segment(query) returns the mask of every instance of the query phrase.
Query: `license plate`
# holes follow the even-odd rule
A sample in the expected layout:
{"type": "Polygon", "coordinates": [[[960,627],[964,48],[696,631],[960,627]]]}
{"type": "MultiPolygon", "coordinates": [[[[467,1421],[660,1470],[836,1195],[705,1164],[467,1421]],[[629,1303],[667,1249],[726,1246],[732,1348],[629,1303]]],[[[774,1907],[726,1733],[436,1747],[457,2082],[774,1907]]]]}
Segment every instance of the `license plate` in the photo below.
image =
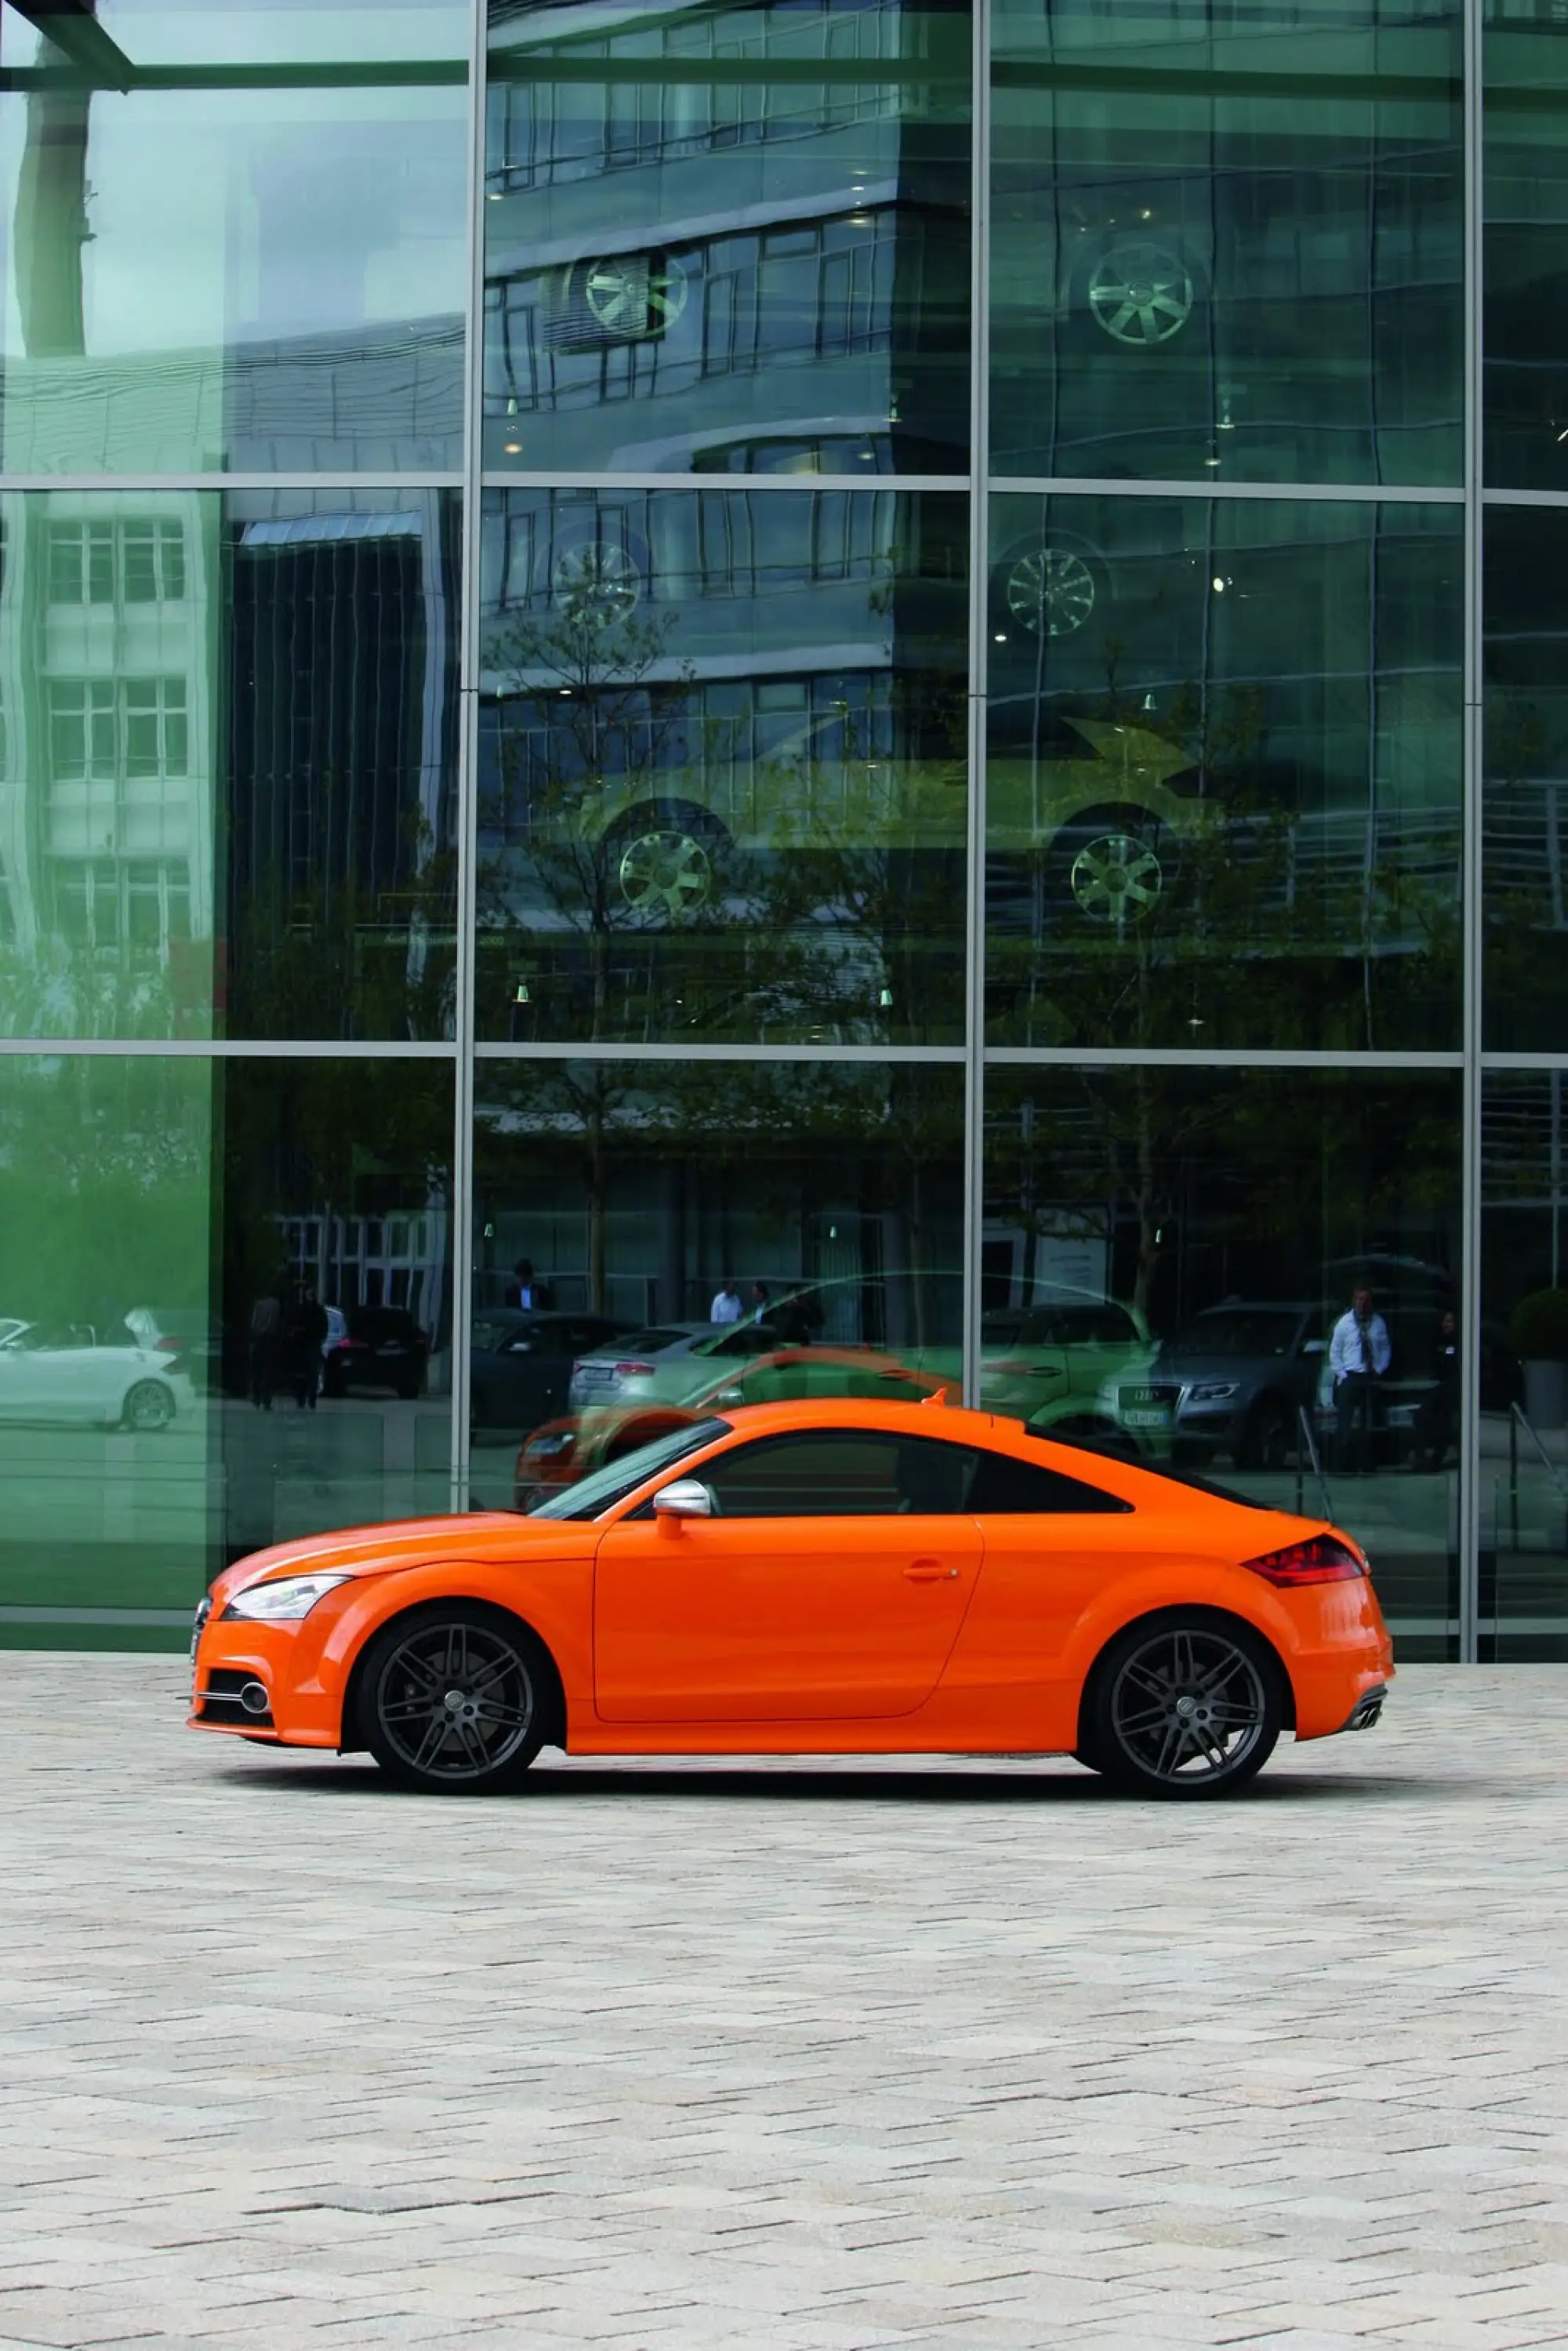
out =
{"type": "Polygon", "coordinates": [[[1124,1425],[1132,1428],[1148,1429],[1164,1428],[1170,1425],[1172,1416],[1169,1407],[1124,1407],[1121,1416],[1124,1425]]]}

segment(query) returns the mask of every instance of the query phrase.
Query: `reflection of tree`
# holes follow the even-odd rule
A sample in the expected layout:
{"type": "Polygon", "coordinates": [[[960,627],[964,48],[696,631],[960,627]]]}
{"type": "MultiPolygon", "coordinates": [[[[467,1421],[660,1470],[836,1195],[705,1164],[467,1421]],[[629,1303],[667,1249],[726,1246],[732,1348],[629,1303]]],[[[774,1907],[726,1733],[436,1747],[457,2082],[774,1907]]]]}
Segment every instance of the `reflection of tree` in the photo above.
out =
{"type": "MultiPolygon", "coordinates": [[[[693,665],[673,659],[675,615],[616,617],[589,606],[508,621],[486,647],[486,667],[500,680],[493,706],[496,778],[480,812],[480,981],[487,1024],[518,1039],[538,1034],[600,1039],[680,1034],[795,1039],[914,1032],[956,1040],[962,1032],[963,690],[942,679],[877,675],[864,705],[803,700],[789,744],[760,746],[740,715],[715,712],[693,665]]],[[[878,577],[867,601],[891,609],[892,580],[878,577]]]]}
{"type": "MultiPolygon", "coordinates": [[[[662,1218],[685,1287],[738,1269],[724,1259],[734,1218],[775,1239],[778,1257],[811,1280],[813,1213],[841,1211],[850,1221],[849,1251],[863,1280],[911,1277],[912,1319],[922,1342],[939,1335],[940,1309],[933,1276],[956,1270],[963,1092],[956,1071],[672,1061],[552,1063],[501,1075],[488,1063],[476,1128],[476,1188],[484,1218],[550,1202],[580,1202],[590,1306],[605,1311],[612,1278],[642,1269],[612,1261],[611,1207],[620,1183],[641,1205],[633,1227],[641,1253],[662,1218]]],[[[682,1296],[664,1301],[664,1313],[690,1311],[682,1296]]]]}
{"type": "MultiPolygon", "coordinates": [[[[1106,1244],[1113,1287],[1148,1314],[1172,1303],[1167,1270],[1183,1263],[1183,1288],[1189,1290],[1201,1246],[1223,1258],[1239,1246],[1248,1265],[1268,1267],[1266,1295],[1315,1294],[1325,1261],[1395,1244],[1407,1251],[1412,1230],[1451,1257],[1459,1185],[1457,1081],[1450,1073],[1418,1079],[1368,1073],[1251,1071],[1223,1076],[1202,1070],[1143,1067],[994,1076],[987,1096],[987,1213],[1041,1234],[1070,1230],[1106,1244]]],[[[1213,1300],[1182,1296],[1183,1311],[1213,1300]]]]}
{"type": "Polygon", "coordinates": [[[56,1322],[81,1321],[108,1331],[131,1305],[190,1305],[204,1311],[207,1297],[211,1141],[211,1078],[204,1061],[163,1058],[88,1056],[47,1062],[8,1059],[0,1083],[0,1314],[56,1322]]]}
{"type": "Polygon", "coordinates": [[[615,617],[587,597],[545,617],[518,614],[486,643],[485,665],[501,677],[495,705],[497,776],[479,812],[481,849],[478,874],[480,987],[491,1007],[510,998],[510,1034],[572,1033],[596,1039],[647,1025],[693,1025],[671,1020],[660,998],[679,998],[694,946],[711,936],[721,918],[716,899],[734,874],[718,875],[683,768],[700,778],[705,760],[718,750],[715,729],[690,716],[690,665],[669,675],[675,615],[615,617]]]}
{"type": "MultiPolygon", "coordinates": [[[[1113,653],[1094,717],[1169,744],[1184,763],[1172,786],[1187,809],[1180,823],[1151,824],[1132,809],[1124,820],[1137,852],[1152,855],[1165,871],[1153,898],[1097,920],[1074,901],[1074,864],[1092,820],[1067,825],[1039,847],[992,860],[988,1008],[993,1034],[1040,1043],[1260,1044],[1370,1049],[1387,1041],[1452,1041],[1461,929],[1457,882],[1459,831],[1457,807],[1422,871],[1408,826],[1380,825],[1371,804],[1358,815],[1304,805],[1302,776],[1271,752],[1266,702],[1255,687],[1206,694],[1189,683],[1157,716],[1121,684],[1113,653]],[[1359,824],[1362,852],[1336,855],[1336,836],[1352,843],[1359,824]]],[[[1109,825],[1117,793],[1108,778],[1100,820],[1109,825]]],[[[993,747],[993,775],[1009,756],[993,747]]]]}

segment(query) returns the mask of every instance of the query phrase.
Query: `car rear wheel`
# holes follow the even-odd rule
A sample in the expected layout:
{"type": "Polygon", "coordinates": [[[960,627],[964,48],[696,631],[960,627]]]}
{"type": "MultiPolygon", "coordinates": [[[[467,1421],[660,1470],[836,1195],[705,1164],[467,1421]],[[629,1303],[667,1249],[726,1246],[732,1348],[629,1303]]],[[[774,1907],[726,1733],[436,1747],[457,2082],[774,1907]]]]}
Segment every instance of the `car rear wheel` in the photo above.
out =
{"type": "Polygon", "coordinates": [[[157,1380],[139,1381],[128,1393],[122,1408],[121,1420],[126,1428],[138,1433],[153,1433],[167,1429],[175,1416],[174,1399],[169,1389],[157,1380]]]}
{"type": "Polygon", "coordinates": [[[1205,1799],[1234,1792],[1252,1780],[1273,1750],[1285,1720],[1281,1667],[1269,1646],[1241,1625],[1192,1612],[1171,1614],[1128,1628],[1101,1656],[1086,1698],[1078,1753],[1122,1790],[1176,1800],[1205,1799]]]}
{"type": "Polygon", "coordinates": [[[398,1785],[427,1792],[488,1794],[512,1786],[520,1779],[542,1746],[547,1669],[536,1642],[511,1619],[476,1604],[440,1604],[397,1620],[378,1635],[368,1656],[360,1687],[361,1735],[384,1773],[398,1785]]]}

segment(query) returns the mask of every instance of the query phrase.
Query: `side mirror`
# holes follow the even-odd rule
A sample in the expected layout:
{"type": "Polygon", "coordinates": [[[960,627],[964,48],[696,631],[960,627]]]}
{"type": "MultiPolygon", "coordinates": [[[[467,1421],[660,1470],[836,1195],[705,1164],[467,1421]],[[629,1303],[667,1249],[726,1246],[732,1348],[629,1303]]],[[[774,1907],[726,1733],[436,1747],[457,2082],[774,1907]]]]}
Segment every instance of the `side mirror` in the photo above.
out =
{"type": "Polygon", "coordinates": [[[713,1499],[709,1489],[701,1480],[683,1478],[658,1490],[653,1498],[653,1507],[656,1517],[674,1520],[682,1519],[710,1518],[714,1515],[713,1499]]]}

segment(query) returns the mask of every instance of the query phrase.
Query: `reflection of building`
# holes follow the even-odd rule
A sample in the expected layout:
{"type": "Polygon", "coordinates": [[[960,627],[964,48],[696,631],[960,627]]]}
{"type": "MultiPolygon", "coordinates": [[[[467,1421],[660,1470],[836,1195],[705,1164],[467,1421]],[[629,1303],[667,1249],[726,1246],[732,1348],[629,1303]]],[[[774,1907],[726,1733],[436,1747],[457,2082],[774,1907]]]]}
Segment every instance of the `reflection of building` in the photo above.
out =
{"type": "Polygon", "coordinates": [[[93,1017],[96,979],[118,981],[132,1020],[151,992],[199,1019],[207,998],[214,924],[213,803],[217,723],[209,641],[218,558],[213,503],[189,491],[150,491],[4,498],[5,562],[0,586],[0,690],[5,697],[3,932],[18,962],[37,975],[34,1013],[67,1025],[93,1017]]]}
{"type": "Polygon", "coordinates": [[[727,9],[704,18],[673,4],[638,11],[636,26],[564,37],[554,11],[527,5],[492,14],[487,229],[486,445],[489,461],[548,467],[586,463],[670,472],[963,471],[970,407],[961,345],[968,266],[965,27],[960,19],[883,0],[848,12],[727,9]],[[658,224],[656,243],[628,246],[627,223],[658,224]],[[605,78],[588,79],[583,67],[602,57],[605,78]]]}

